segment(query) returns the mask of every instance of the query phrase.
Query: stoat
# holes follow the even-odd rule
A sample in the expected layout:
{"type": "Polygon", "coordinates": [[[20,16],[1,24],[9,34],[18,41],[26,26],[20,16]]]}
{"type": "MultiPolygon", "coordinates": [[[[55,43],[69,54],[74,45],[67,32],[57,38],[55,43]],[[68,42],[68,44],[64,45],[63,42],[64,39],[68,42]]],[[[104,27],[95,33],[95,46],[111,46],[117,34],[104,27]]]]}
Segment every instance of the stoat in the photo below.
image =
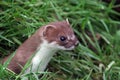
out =
{"type": "MultiPolygon", "coordinates": [[[[68,21],[57,21],[59,22],[54,22],[47,25],[41,27],[29,38],[16,50],[16,53],[12,59],[8,66],[8,70],[9,69],[18,74],[21,72],[22,68],[23,67],[24,67],[27,62],[32,57],[30,56],[34,55],[32,58],[32,59],[30,63],[31,66],[30,66],[26,69],[25,74],[27,73],[34,72],[39,72],[44,71],[48,63],[54,54],[55,53],[59,50],[70,50],[74,49],[77,44],[78,44],[78,40],[75,35],[72,28],[71,27],[68,21]]],[[[3,61],[3,64],[9,57],[10,56],[6,57],[3,61]]]]}

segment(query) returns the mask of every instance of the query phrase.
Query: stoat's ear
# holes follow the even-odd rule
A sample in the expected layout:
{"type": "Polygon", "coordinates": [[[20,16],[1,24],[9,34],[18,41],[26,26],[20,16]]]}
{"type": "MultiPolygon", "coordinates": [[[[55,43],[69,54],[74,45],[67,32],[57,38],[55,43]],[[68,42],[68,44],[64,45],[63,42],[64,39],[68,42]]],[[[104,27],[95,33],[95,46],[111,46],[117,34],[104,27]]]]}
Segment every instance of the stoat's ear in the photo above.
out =
{"type": "Polygon", "coordinates": [[[46,36],[51,34],[52,32],[53,34],[53,30],[54,31],[56,27],[53,25],[46,25],[44,28],[43,32],[43,36],[46,36]]]}

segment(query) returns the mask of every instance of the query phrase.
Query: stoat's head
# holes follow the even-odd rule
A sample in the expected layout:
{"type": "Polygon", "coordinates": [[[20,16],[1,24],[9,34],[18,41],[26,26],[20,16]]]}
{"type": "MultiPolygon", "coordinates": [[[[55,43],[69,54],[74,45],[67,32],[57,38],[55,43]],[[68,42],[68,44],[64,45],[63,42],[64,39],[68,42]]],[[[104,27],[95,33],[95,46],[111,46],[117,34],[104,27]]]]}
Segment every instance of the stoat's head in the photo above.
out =
{"type": "Polygon", "coordinates": [[[45,40],[50,44],[52,45],[50,46],[58,49],[67,50],[71,50],[75,48],[75,47],[78,43],[79,42],[74,33],[72,27],[71,29],[70,25],[68,21],[63,21],[59,22],[55,22],[48,25],[44,26],[42,35],[43,35],[44,40],[45,40]]]}

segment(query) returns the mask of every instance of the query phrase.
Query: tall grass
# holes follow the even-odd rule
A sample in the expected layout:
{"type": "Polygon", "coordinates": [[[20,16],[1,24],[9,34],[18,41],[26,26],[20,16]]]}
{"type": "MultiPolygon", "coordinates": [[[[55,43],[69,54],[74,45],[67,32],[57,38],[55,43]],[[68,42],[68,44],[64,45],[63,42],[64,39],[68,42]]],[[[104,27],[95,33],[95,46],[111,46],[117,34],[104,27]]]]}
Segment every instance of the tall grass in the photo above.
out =
{"type": "MultiPolygon", "coordinates": [[[[1,0],[0,3],[0,54],[1,58],[15,51],[19,45],[21,45],[24,40],[28,38],[41,26],[54,21],[64,20],[68,18],[76,34],[80,41],[80,43],[78,47],[73,51],[69,52],[65,51],[62,51],[56,54],[52,59],[49,64],[46,71],[40,74],[43,74],[40,80],[119,80],[120,78],[120,46],[120,22],[118,16],[120,16],[120,13],[117,12],[111,9],[116,6],[114,6],[114,1],[113,1],[109,4],[104,3],[100,0],[1,0]],[[97,33],[100,38],[100,39],[96,37],[97,33]],[[86,31],[91,33],[87,34],[86,31]]],[[[9,62],[4,65],[0,65],[0,78],[6,80],[12,80],[14,79],[19,80],[21,76],[21,75],[12,74],[6,70],[5,71],[6,66],[9,62]]],[[[30,80],[37,80],[36,75],[37,74],[29,74],[30,80]],[[35,76],[33,79],[31,75],[35,76]]]]}

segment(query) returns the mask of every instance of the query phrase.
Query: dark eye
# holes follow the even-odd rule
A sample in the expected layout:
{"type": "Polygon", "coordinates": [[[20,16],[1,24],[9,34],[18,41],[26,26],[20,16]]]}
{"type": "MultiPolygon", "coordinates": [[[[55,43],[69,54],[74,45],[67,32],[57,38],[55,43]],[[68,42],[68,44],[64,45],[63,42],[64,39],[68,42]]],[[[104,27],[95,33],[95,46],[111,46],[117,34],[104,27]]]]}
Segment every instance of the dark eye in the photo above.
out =
{"type": "Polygon", "coordinates": [[[62,36],[60,38],[61,41],[65,41],[66,39],[66,37],[62,36]]]}

